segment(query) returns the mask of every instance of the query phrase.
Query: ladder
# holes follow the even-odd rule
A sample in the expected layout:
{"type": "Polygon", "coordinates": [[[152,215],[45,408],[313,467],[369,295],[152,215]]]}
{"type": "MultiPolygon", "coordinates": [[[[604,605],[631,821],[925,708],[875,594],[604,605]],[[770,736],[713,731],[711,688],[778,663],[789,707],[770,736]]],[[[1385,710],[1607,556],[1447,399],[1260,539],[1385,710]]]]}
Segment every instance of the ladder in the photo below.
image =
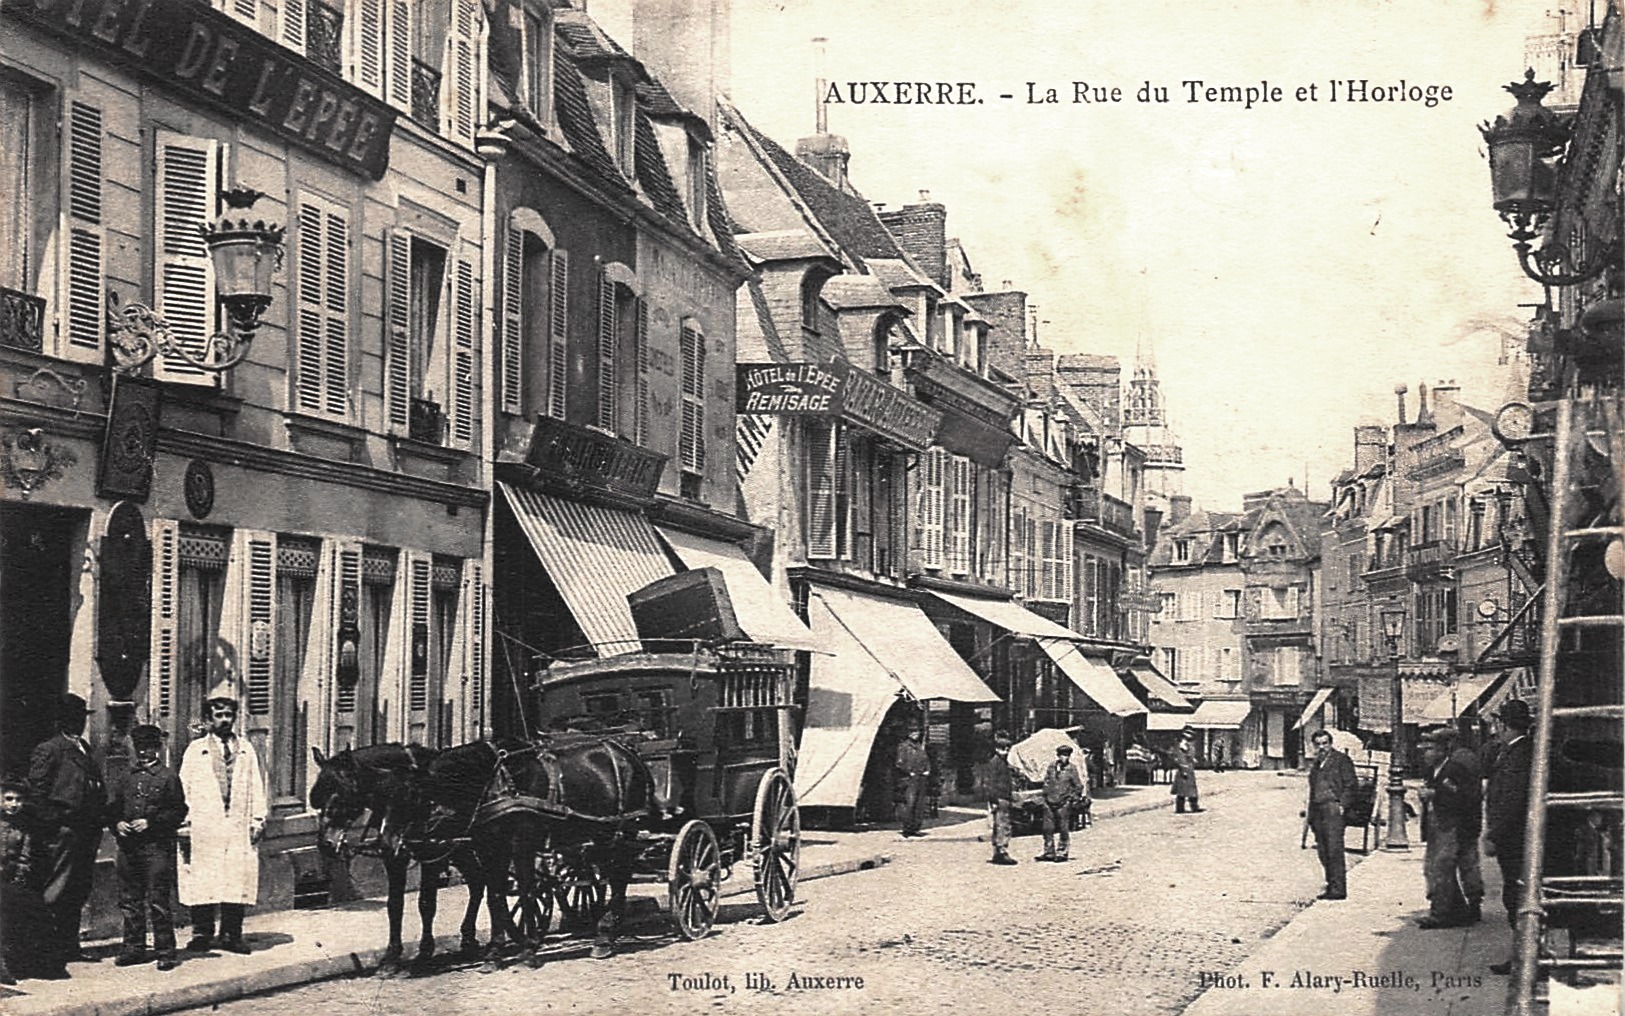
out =
{"type": "Polygon", "coordinates": [[[1571,818],[1576,810],[1619,813],[1625,801],[1617,786],[1577,790],[1552,788],[1553,756],[1561,731],[1583,721],[1609,721],[1615,734],[1625,729],[1625,698],[1620,687],[1625,658],[1612,659],[1612,681],[1598,683],[1606,701],[1569,704],[1576,696],[1558,694],[1570,658],[1563,639],[1567,630],[1614,629],[1620,633],[1612,655],[1619,658],[1625,641],[1625,606],[1620,600],[1617,580],[1611,590],[1612,610],[1575,615],[1565,614],[1575,554],[1600,554],[1610,541],[1625,540],[1625,415],[1614,395],[1570,394],[1558,402],[1553,440],[1550,498],[1536,696],[1533,706],[1534,740],[1522,881],[1527,888],[1516,915],[1508,1012],[1520,1016],[1534,1016],[1541,1001],[1542,976],[1570,977],[1583,969],[1619,971],[1622,957],[1617,938],[1599,948],[1575,949],[1565,929],[1577,911],[1608,915],[1617,929],[1623,903],[1621,879],[1611,873],[1553,874],[1546,870],[1546,854],[1555,818],[1571,818]],[[1607,458],[1610,477],[1604,481],[1602,518],[1576,519],[1585,509],[1580,488],[1589,474],[1580,457],[1590,452],[1607,458]]]}

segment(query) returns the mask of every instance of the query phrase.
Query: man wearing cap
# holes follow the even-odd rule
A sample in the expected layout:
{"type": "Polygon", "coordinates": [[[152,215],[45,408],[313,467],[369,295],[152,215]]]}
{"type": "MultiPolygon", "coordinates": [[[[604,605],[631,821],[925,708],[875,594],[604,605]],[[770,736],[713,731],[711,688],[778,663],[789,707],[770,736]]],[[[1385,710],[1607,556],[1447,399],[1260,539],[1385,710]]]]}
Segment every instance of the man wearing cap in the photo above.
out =
{"type": "Polygon", "coordinates": [[[1073,810],[1085,796],[1084,782],[1072,761],[1073,749],[1070,745],[1062,744],[1056,747],[1057,757],[1047,767],[1043,780],[1043,824],[1044,852],[1035,860],[1062,862],[1068,860],[1070,823],[1073,810]],[[1059,850],[1054,849],[1057,831],[1059,840],[1059,850]]]}
{"type": "Polygon", "coordinates": [[[41,822],[40,886],[49,919],[47,951],[53,963],[84,960],[79,945],[82,911],[91,891],[96,853],[100,843],[105,801],[103,768],[84,737],[88,709],[84,699],[69,692],[59,701],[59,733],[36,746],[31,757],[28,781],[34,797],[41,822]]]}
{"type": "Polygon", "coordinates": [[[1171,753],[1171,758],[1176,770],[1170,793],[1176,797],[1176,813],[1185,814],[1187,799],[1192,813],[1205,811],[1199,804],[1199,792],[1196,781],[1195,768],[1194,739],[1191,730],[1182,731],[1177,747],[1171,753]]]}
{"type": "Polygon", "coordinates": [[[1424,859],[1424,871],[1430,912],[1418,921],[1418,926],[1427,929],[1455,927],[1470,923],[1468,902],[1457,879],[1463,839],[1477,839],[1481,825],[1481,791],[1476,773],[1450,757],[1453,740],[1448,729],[1436,729],[1425,734],[1422,740],[1425,781],[1420,793],[1423,801],[1422,832],[1427,844],[1424,859]]]}
{"type": "Polygon", "coordinates": [[[232,730],[238,713],[237,699],[221,686],[203,704],[208,731],[188,746],[178,773],[189,809],[188,822],[180,828],[179,899],[190,909],[193,933],[186,950],[201,953],[214,947],[217,915],[219,919],[219,948],[236,953],[249,952],[241,934],[245,907],[257,902],[258,854],[255,846],[263,831],[267,806],[264,776],[254,747],[232,730]]]}
{"type": "Polygon", "coordinates": [[[1345,812],[1353,806],[1357,789],[1356,773],[1348,755],[1334,748],[1331,732],[1320,728],[1310,738],[1316,754],[1308,776],[1309,795],[1307,817],[1316,839],[1317,853],[1325,875],[1325,888],[1319,898],[1327,900],[1346,900],[1345,812]]]}
{"type": "MultiPolygon", "coordinates": [[[[1484,770],[1487,780],[1484,795],[1484,852],[1496,859],[1502,875],[1502,898],[1508,922],[1516,928],[1517,911],[1522,901],[1522,880],[1530,775],[1533,758],[1533,741],[1529,732],[1533,721],[1528,705],[1521,700],[1511,699],[1501,705],[1497,713],[1502,729],[1496,740],[1485,745],[1484,770]]],[[[1491,972],[1503,975],[1510,973],[1509,961],[1491,965],[1491,972]]]]}
{"type": "Polygon", "coordinates": [[[176,941],[170,903],[175,892],[176,832],[188,812],[179,778],[162,760],[162,729],[145,723],[132,729],[131,740],[136,757],[124,772],[115,774],[110,783],[107,820],[118,845],[119,907],[123,915],[124,944],[114,964],[128,966],[145,962],[149,917],[158,970],[170,970],[176,966],[176,941]]]}
{"type": "Polygon", "coordinates": [[[923,807],[927,792],[927,783],[931,770],[931,760],[926,748],[922,744],[922,735],[918,726],[912,726],[908,731],[906,739],[899,745],[895,766],[902,780],[903,798],[902,836],[915,837],[923,835],[923,807]]]}
{"type": "Polygon", "coordinates": [[[982,783],[987,799],[992,830],[994,854],[989,863],[1001,865],[1014,865],[1018,863],[1008,852],[1011,835],[1011,815],[1014,791],[1014,781],[1008,756],[1013,739],[1003,731],[997,731],[993,738],[993,755],[983,766],[982,783]]]}

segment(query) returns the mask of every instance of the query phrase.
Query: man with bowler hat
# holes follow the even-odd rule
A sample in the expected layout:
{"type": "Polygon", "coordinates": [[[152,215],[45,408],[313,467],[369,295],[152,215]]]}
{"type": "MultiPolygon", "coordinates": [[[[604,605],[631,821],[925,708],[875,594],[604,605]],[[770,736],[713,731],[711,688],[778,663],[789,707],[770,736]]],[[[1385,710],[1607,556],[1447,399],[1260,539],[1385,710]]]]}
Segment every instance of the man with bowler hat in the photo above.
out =
{"type": "Polygon", "coordinates": [[[155,725],[141,724],[132,729],[131,740],[136,758],[111,780],[107,821],[114,831],[119,850],[117,866],[120,910],[123,914],[124,942],[115,964],[122,967],[147,962],[147,930],[150,918],[152,942],[159,971],[176,967],[176,944],[171,907],[175,890],[176,832],[188,812],[178,776],[162,761],[163,731],[155,725]]]}
{"type": "Polygon", "coordinates": [[[1185,813],[1187,799],[1192,813],[1198,813],[1204,810],[1199,804],[1199,795],[1195,772],[1194,733],[1188,728],[1181,732],[1178,744],[1170,756],[1176,770],[1170,792],[1176,799],[1176,813],[1185,813]]]}
{"type": "Polygon", "coordinates": [[[31,757],[28,781],[36,803],[41,826],[40,886],[49,919],[47,950],[57,963],[84,960],[78,943],[83,909],[92,889],[95,859],[101,837],[105,800],[104,769],[84,737],[88,708],[83,697],[70,693],[63,695],[58,706],[59,733],[36,746],[31,757]]]}
{"type": "Polygon", "coordinates": [[[896,758],[896,767],[902,780],[903,802],[902,835],[906,837],[923,836],[923,810],[931,768],[930,757],[922,742],[921,729],[916,724],[908,729],[907,737],[899,746],[896,758]]]}
{"type": "Polygon", "coordinates": [[[194,931],[186,950],[203,953],[214,947],[217,915],[220,949],[245,955],[249,950],[243,939],[244,908],[257,902],[259,860],[256,845],[263,831],[267,808],[267,796],[262,768],[253,745],[233,731],[239,704],[229,685],[219,684],[203,704],[208,731],[188,746],[178,772],[189,811],[186,824],[180,827],[179,901],[189,907],[194,931]]]}
{"type": "Polygon", "coordinates": [[[1068,860],[1070,823],[1073,810],[1086,796],[1082,777],[1072,762],[1073,748],[1065,743],[1056,747],[1057,757],[1047,766],[1043,780],[1043,824],[1044,852],[1035,860],[1061,862],[1068,860]],[[1057,832],[1059,840],[1059,850],[1055,850],[1057,832]]]}
{"type": "MultiPolygon", "coordinates": [[[[1484,853],[1495,858],[1502,874],[1502,899],[1508,922],[1516,929],[1517,912],[1522,900],[1522,881],[1530,774],[1533,759],[1532,718],[1527,702],[1510,698],[1496,712],[1502,728],[1496,739],[1485,745],[1484,770],[1487,780],[1484,793],[1484,853]]],[[[1509,961],[1490,965],[1493,973],[1505,975],[1510,973],[1511,965],[1509,961]]]]}

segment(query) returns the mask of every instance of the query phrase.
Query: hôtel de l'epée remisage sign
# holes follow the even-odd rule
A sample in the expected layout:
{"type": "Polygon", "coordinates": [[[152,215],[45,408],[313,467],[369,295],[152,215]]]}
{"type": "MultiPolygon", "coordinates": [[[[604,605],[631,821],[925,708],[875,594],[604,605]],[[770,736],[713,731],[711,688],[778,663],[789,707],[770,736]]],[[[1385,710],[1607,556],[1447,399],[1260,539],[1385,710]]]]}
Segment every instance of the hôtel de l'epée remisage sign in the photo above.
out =
{"type": "Polygon", "coordinates": [[[910,448],[922,450],[930,445],[942,418],[941,412],[841,360],[823,364],[804,362],[782,363],[746,363],[737,365],[736,388],[736,412],[745,415],[784,415],[841,418],[855,423],[910,448]]]}

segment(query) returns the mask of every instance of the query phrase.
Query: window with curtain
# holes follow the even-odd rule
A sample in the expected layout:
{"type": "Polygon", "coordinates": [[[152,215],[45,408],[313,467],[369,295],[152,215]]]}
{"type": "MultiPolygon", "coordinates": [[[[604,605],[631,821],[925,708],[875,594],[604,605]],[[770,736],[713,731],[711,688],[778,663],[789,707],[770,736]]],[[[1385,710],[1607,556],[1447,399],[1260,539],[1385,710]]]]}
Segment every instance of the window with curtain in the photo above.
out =
{"type": "Polygon", "coordinates": [[[272,698],[273,723],[277,734],[275,758],[267,760],[273,800],[278,805],[301,806],[306,784],[306,762],[309,746],[309,718],[300,694],[300,680],[307,662],[308,643],[315,602],[319,541],[294,540],[278,539],[276,580],[277,598],[277,627],[276,670],[272,698]]]}
{"type": "Polygon", "coordinates": [[[194,541],[183,536],[179,588],[178,644],[181,648],[179,680],[174,691],[170,748],[173,762],[178,763],[180,754],[191,739],[194,726],[201,724],[201,707],[220,671],[215,655],[222,650],[219,639],[225,587],[225,550],[223,541],[219,543],[219,554],[189,554],[185,548],[194,541]]]}
{"type": "Polygon", "coordinates": [[[32,133],[34,129],[35,100],[32,92],[10,77],[0,76],[0,285],[33,294],[34,251],[31,225],[35,202],[44,197],[35,191],[36,176],[33,164],[32,133]]]}

